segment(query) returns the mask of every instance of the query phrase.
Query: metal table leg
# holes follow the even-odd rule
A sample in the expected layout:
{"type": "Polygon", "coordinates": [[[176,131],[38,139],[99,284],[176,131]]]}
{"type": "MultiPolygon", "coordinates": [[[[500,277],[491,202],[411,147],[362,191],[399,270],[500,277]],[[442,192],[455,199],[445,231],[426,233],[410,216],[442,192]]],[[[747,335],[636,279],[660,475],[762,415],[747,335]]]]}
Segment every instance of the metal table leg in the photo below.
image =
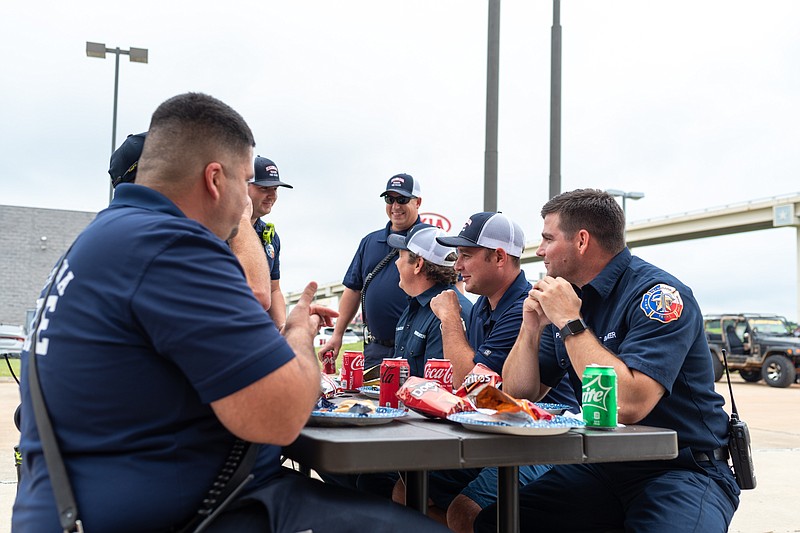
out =
{"type": "Polygon", "coordinates": [[[426,471],[408,471],[406,474],[406,506],[419,510],[422,514],[427,514],[428,502],[428,480],[426,471]]]}
{"type": "Polygon", "coordinates": [[[518,484],[519,466],[507,466],[505,467],[498,467],[498,495],[497,506],[498,518],[497,522],[498,526],[498,532],[503,533],[519,533],[520,529],[519,512],[519,488],[518,484]]]}

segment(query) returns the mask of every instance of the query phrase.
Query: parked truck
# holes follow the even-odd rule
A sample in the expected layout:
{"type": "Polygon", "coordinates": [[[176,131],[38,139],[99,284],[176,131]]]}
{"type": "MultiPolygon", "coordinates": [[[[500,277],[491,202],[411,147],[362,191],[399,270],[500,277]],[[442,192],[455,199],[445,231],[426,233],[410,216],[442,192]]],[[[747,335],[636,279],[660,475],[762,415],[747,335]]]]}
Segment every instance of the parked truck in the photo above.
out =
{"type": "Polygon", "coordinates": [[[732,313],[733,314],[704,315],[704,326],[714,367],[714,376],[716,381],[720,380],[724,374],[722,349],[726,350],[729,371],[738,371],[745,381],[756,382],[762,379],[770,386],[783,388],[795,383],[800,373],[800,337],[796,337],[784,317],[770,314],[732,313]]]}

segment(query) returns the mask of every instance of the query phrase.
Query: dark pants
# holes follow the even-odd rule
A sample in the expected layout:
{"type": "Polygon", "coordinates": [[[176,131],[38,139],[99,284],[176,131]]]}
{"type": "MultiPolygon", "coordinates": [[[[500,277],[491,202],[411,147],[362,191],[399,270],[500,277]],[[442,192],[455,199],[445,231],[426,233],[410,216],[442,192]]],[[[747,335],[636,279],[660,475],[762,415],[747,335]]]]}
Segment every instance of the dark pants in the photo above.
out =
{"type": "Polygon", "coordinates": [[[261,487],[252,490],[233,504],[206,530],[210,533],[256,533],[296,533],[300,532],[333,533],[351,533],[355,531],[368,531],[398,533],[410,531],[418,532],[449,533],[447,528],[429,519],[417,511],[363,493],[329,485],[284,468],[280,474],[261,487]]]}
{"type": "Polygon", "coordinates": [[[384,358],[392,358],[394,355],[394,347],[389,347],[374,343],[369,343],[364,345],[364,368],[365,370],[381,363],[384,358]]]}
{"type": "Polygon", "coordinates": [[[393,489],[400,476],[397,472],[374,473],[368,474],[330,474],[322,472],[318,472],[321,479],[326,483],[368,493],[383,498],[391,500],[393,489]]]}
{"type": "MultiPolygon", "coordinates": [[[[557,465],[535,481],[521,488],[519,492],[521,531],[562,532],[582,532],[620,530],[654,533],[725,533],[739,502],[739,490],[732,473],[725,461],[695,462],[689,450],[684,448],[675,460],[595,464],[557,465]]],[[[475,532],[496,532],[497,507],[493,505],[481,511],[475,523],[475,532]]]]}

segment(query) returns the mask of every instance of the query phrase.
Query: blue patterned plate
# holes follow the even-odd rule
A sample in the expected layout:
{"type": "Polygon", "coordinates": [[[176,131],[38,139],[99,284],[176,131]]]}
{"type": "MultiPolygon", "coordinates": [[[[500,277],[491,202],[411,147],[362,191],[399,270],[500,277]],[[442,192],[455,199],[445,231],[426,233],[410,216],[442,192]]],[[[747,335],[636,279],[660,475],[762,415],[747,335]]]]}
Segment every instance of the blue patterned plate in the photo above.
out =
{"type": "Polygon", "coordinates": [[[358,389],[360,393],[370,398],[379,399],[380,393],[380,386],[363,386],[358,389]]]}
{"type": "Polygon", "coordinates": [[[565,433],[574,428],[581,428],[586,425],[581,419],[556,415],[549,421],[531,421],[523,422],[505,419],[500,415],[489,415],[477,412],[464,412],[448,415],[447,419],[460,424],[467,429],[484,432],[531,436],[538,436],[553,435],[565,433]]]}
{"type": "Polygon", "coordinates": [[[317,410],[313,411],[307,425],[320,426],[364,426],[384,424],[391,422],[395,419],[407,415],[405,410],[386,407],[377,407],[374,413],[363,414],[347,412],[321,411],[317,410]]]}
{"type": "Polygon", "coordinates": [[[564,404],[548,403],[544,403],[536,402],[535,405],[551,414],[557,415],[561,415],[571,407],[564,404]]]}

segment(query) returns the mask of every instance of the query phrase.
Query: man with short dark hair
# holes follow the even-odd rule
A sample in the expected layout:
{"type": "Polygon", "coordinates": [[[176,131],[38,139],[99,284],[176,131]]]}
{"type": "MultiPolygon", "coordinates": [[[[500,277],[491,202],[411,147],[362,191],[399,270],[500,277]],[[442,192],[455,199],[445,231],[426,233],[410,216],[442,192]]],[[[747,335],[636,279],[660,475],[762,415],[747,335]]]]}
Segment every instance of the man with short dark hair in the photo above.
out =
{"type": "MultiPolygon", "coordinates": [[[[269,310],[271,306],[271,283],[267,260],[263,256],[259,238],[244,230],[251,224],[252,205],[248,205],[245,209],[242,216],[239,229],[234,236],[228,239],[228,243],[241,264],[248,282],[255,296],[265,310],[269,310]]],[[[141,156],[147,132],[129,135],[119,148],[111,154],[109,173],[114,188],[121,183],[134,183],[137,175],[139,160],[141,156]]],[[[284,306],[283,319],[279,323],[285,322],[285,303],[284,306]]]]}
{"type": "MultiPolygon", "coordinates": [[[[455,268],[464,280],[468,292],[481,295],[472,307],[466,324],[461,320],[458,290],[443,291],[431,300],[430,307],[441,321],[444,357],[453,363],[453,383],[457,388],[477,363],[482,363],[499,374],[519,332],[522,316],[522,304],[531,286],[521,268],[519,259],[524,248],[524,234],[520,226],[502,213],[482,212],[473,215],[467,220],[458,236],[437,237],[437,242],[445,246],[457,247],[458,255],[455,268]]],[[[459,532],[471,531],[474,519],[482,509],[497,500],[497,468],[438,471],[430,474],[431,515],[445,521],[451,530],[459,532]],[[446,517],[439,514],[446,510],[446,517]]],[[[564,380],[544,401],[567,405],[577,412],[578,404],[568,381],[564,380]]],[[[528,465],[519,467],[519,483],[523,484],[532,481],[549,469],[551,465],[528,465]]],[[[403,501],[395,490],[396,500],[403,501]]]]}
{"type": "Polygon", "coordinates": [[[362,239],[343,280],[345,287],[338,306],[339,315],[333,335],[319,350],[320,359],[331,350],[336,358],[341,347],[343,334],[361,305],[362,319],[366,327],[364,341],[365,369],[381,364],[383,358],[392,357],[394,350],[395,327],[398,319],[406,306],[406,295],[399,287],[399,275],[394,262],[396,252],[386,241],[391,234],[405,235],[410,228],[420,222],[418,213],[422,200],[419,181],[407,174],[396,174],[388,180],[385,190],[380,196],[384,199],[386,212],[390,220],[385,227],[370,233],[362,239]]]}
{"type": "MultiPolygon", "coordinates": [[[[548,275],[536,283],[525,301],[521,330],[503,370],[504,392],[536,401],[567,375],[577,392],[581,390],[581,376],[588,365],[612,366],[617,374],[618,422],[670,428],[677,432],[679,455],[675,460],[592,464],[559,465],[520,490],[520,519],[522,531],[601,531],[618,530],[658,532],[687,531],[726,532],[739,501],[739,490],[728,463],[728,417],[723,409],[724,399],[714,391],[712,364],[704,331],[701,311],[690,289],[673,276],[631,254],[625,244],[625,219],[622,209],[610,194],[595,189],[581,189],[556,195],[541,208],[544,225],[538,255],[543,259],[548,275]]],[[[476,531],[495,531],[496,507],[486,507],[476,521],[476,531]]]]}
{"type": "Polygon", "coordinates": [[[231,454],[240,439],[262,444],[252,480],[237,499],[214,520],[211,531],[352,531],[367,524],[381,531],[436,530],[437,525],[411,510],[326,485],[280,466],[281,446],[295,441],[319,396],[320,376],[312,341],[321,323],[330,323],[334,312],[311,305],[317,284],[309,283],[280,334],[247,285],[240,265],[225,242],[237,232],[247,202],[247,184],[253,175],[253,135],[242,117],[227,105],[205,94],[189,93],[170,98],[154,112],[134,183],[121,183],[111,204],[80,234],[54,270],[39,301],[31,339],[22,354],[21,479],[14,507],[13,531],[62,531],[50,476],[34,414],[30,378],[32,359],[77,506],[78,517],[87,531],[178,531],[196,516],[204,500],[219,497],[218,479],[231,476],[231,454]]]}

